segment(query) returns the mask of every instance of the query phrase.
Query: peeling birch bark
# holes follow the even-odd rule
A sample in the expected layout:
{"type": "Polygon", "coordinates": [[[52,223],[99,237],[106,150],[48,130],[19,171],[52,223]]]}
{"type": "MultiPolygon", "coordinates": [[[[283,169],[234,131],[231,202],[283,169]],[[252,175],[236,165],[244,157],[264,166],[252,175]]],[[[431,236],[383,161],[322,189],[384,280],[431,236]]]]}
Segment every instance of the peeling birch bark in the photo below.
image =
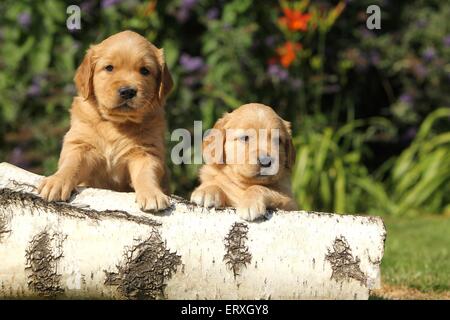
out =
{"type": "Polygon", "coordinates": [[[153,214],[141,212],[134,200],[134,193],[123,193],[90,188],[79,188],[68,203],[59,202],[47,203],[36,194],[36,187],[42,177],[3,162],[0,166],[0,298],[65,298],[136,299],[367,299],[370,291],[380,286],[380,265],[383,254],[386,232],[381,218],[375,217],[328,214],[302,211],[294,212],[277,211],[268,213],[264,220],[250,223],[240,220],[233,209],[218,210],[201,208],[175,196],[171,198],[171,207],[164,212],[153,214]]]}

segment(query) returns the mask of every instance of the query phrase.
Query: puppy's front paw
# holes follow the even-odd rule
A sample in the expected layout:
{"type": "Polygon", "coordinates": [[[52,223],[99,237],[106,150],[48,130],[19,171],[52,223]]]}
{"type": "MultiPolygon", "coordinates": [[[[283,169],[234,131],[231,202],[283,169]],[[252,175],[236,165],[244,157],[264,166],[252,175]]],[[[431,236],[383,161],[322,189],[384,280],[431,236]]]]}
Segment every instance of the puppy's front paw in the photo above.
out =
{"type": "Polygon", "coordinates": [[[136,191],[136,202],[140,205],[141,210],[146,211],[154,212],[159,211],[166,209],[170,206],[170,198],[161,191],[141,191],[140,192],[136,191]]]}
{"type": "Polygon", "coordinates": [[[225,197],[222,190],[218,187],[214,186],[208,186],[204,187],[200,187],[195,190],[191,196],[191,202],[193,202],[200,206],[203,206],[208,208],[212,207],[219,208],[225,206],[225,197]]]}
{"type": "Polygon", "coordinates": [[[240,218],[245,220],[248,221],[252,221],[260,217],[264,216],[264,215],[266,211],[266,206],[263,199],[261,198],[246,198],[248,199],[243,199],[239,204],[236,209],[236,213],[238,214],[240,218]]]}
{"type": "Polygon", "coordinates": [[[71,193],[74,188],[75,184],[69,179],[64,179],[66,178],[56,175],[51,176],[43,179],[41,183],[38,188],[38,192],[42,198],[48,201],[61,201],[59,200],[66,201],[70,197],[71,193]]]}

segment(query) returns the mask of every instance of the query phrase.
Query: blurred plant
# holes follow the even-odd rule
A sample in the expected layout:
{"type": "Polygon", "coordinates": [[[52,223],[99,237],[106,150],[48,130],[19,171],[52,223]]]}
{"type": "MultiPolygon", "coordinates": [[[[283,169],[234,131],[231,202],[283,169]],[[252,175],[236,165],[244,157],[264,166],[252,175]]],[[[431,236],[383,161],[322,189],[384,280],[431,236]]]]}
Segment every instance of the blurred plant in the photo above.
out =
{"type": "Polygon", "coordinates": [[[363,190],[356,182],[360,179],[369,179],[369,173],[363,162],[364,157],[369,151],[366,143],[381,134],[395,136],[396,130],[389,121],[383,118],[370,118],[366,120],[359,119],[351,120],[341,127],[337,129],[328,126],[322,127],[320,124],[324,119],[307,118],[302,121],[302,131],[293,139],[297,149],[297,158],[292,177],[292,184],[295,195],[300,207],[306,210],[315,210],[332,211],[340,213],[349,213],[366,212],[367,208],[363,190]]]}
{"type": "Polygon", "coordinates": [[[441,213],[450,209],[450,131],[438,134],[432,129],[441,119],[449,125],[450,119],[450,108],[441,108],[431,113],[422,124],[411,145],[398,156],[386,162],[375,175],[376,180],[365,178],[359,178],[354,182],[364,190],[369,201],[368,207],[372,213],[387,214],[398,216],[405,215],[415,215],[423,213],[441,213]]]}
{"type": "MultiPolygon", "coordinates": [[[[375,212],[401,214],[424,210],[442,213],[450,193],[445,173],[448,144],[443,142],[449,131],[448,121],[439,116],[424,139],[423,126],[431,120],[423,120],[440,106],[450,107],[450,92],[444,88],[450,83],[450,32],[445,26],[450,15],[450,5],[443,0],[411,0],[407,7],[403,2],[380,0],[340,1],[332,0],[311,1],[303,0],[260,1],[257,5],[252,0],[166,0],[84,0],[79,2],[82,13],[82,30],[69,32],[65,27],[66,9],[73,1],[4,0],[0,4],[0,74],[0,159],[11,161],[39,173],[49,174],[55,170],[62,138],[68,126],[68,109],[74,94],[73,75],[87,48],[111,34],[126,29],[135,30],[165,50],[166,60],[175,82],[174,90],[167,101],[166,112],[170,130],[177,128],[192,130],[194,120],[203,120],[203,129],[210,128],[221,115],[247,102],[258,101],[272,106],[284,118],[292,122],[298,157],[293,180],[295,194],[302,208],[343,212],[375,212]],[[365,29],[366,9],[370,3],[383,6],[382,31],[373,31],[365,29]]],[[[186,197],[196,184],[198,166],[190,165],[173,166],[170,162],[173,192],[186,197]]],[[[168,153],[175,142],[169,142],[168,153]]]]}

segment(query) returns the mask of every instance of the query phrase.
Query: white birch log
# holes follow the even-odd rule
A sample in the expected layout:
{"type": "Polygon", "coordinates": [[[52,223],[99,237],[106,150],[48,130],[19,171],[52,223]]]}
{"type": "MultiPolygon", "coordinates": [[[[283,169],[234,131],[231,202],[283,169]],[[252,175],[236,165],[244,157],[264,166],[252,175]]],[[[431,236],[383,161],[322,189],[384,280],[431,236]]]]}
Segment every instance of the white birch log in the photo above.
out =
{"type": "Polygon", "coordinates": [[[133,193],[122,193],[90,188],[81,189],[66,203],[46,203],[36,195],[35,189],[42,177],[3,162],[0,166],[0,298],[94,298],[119,299],[367,299],[370,291],[380,285],[380,265],[384,250],[385,230],[382,220],[376,217],[341,215],[306,212],[285,212],[279,211],[268,213],[264,221],[248,223],[239,219],[233,209],[206,210],[177,197],[171,197],[171,208],[159,214],[141,212],[135,202],[133,193]]]}

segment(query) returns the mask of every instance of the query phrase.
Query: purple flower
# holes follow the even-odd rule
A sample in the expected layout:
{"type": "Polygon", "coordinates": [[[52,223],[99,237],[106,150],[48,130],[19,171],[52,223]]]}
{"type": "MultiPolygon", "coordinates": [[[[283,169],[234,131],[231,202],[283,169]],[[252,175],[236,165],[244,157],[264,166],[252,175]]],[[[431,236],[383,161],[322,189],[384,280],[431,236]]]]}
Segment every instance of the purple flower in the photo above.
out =
{"type": "Polygon", "coordinates": [[[417,78],[422,79],[426,78],[426,77],[428,74],[428,70],[422,63],[418,63],[413,66],[413,71],[417,78]]]}
{"type": "Polygon", "coordinates": [[[189,18],[191,9],[194,7],[198,0],[182,0],[179,8],[175,15],[178,22],[182,23],[186,22],[189,18]]]}
{"type": "Polygon", "coordinates": [[[192,87],[197,84],[201,81],[201,78],[195,75],[190,75],[192,76],[187,76],[182,78],[183,85],[184,85],[188,87],[192,87]]]}
{"type": "Polygon", "coordinates": [[[228,23],[224,23],[222,26],[223,30],[227,31],[232,29],[232,26],[228,23]]]}
{"type": "Polygon", "coordinates": [[[206,16],[208,20],[216,20],[219,16],[219,9],[217,8],[213,8],[209,9],[206,13],[206,16]]]}
{"type": "Polygon", "coordinates": [[[425,19],[421,19],[416,22],[416,26],[419,28],[425,28],[428,24],[428,23],[425,19]]]}
{"type": "Polygon", "coordinates": [[[190,56],[189,54],[183,53],[180,58],[180,63],[183,69],[187,72],[193,72],[198,71],[204,68],[205,64],[202,58],[197,56],[198,57],[190,56]]]}
{"type": "Polygon", "coordinates": [[[85,0],[87,1],[83,1],[80,6],[82,11],[88,13],[94,8],[96,4],[94,0],[85,0]]]}
{"type": "Polygon", "coordinates": [[[23,168],[27,168],[29,165],[29,161],[26,159],[25,154],[22,148],[20,147],[15,147],[12,151],[9,157],[8,161],[12,164],[23,168]]]}
{"type": "Polygon", "coordinates": [[[324,93],[329,94],[331,94],[336,93],[340,91],[340,86],[337,84],[332,84],[334,85],[329,85],[324,87],[324,93]]]}
{"type": "Polygon", "coordinates": [[[301,79],[297,78],[294,78],[290,80],[290,85],[292,89],[300,89],[303,85],[303,81],[301,79]]]}
{"type": "Polygon", "coordinates": [[[361,27],[360,30],[359,30],[363,38],[368,39],[373,38],[375,36],[373,31],[370,30],[364,27],[361,27]]]}
{"type": "Polygon", "coordinates": [[[282,81],[287,80],[287,79],[289,76],[288,71],[276,64],[271,64],[268,68],[267,73],[273,78],[282,81]]]}
{"type": "Polygon", "coordinates": [[[24,28],[26,28],[30,26],[32,21],[31,14],[28,12],[23,12],[18,16],[17,20],[19,24],[20,25],[24,28]]]}
{"type": "Polygon", "coordinates": [[[445,47],[450,47],[450,35],[448,35],[443,38],[443,43],[445,47]]]}
{"type": "Polygon", "coordinates": [[[179,9],[176,14],[176,18],[179,23],[184,23],[189,19],[190,15],[190,11],[185,9],[179,9]]]}
{"type": "Polygon", "coordinates": [[[188,9],[192,9],[194,7],[198,0],[182,0],[181,3],[181,7],[187,8],[188,9]]]}
{"type": "Polygon", "coordinates": [[[115,5],[121,2],[123,0],[102,0],[101,5],[102,8],[107,8],[115,5]]]}
{"type": "Polygon", "coordinates": [[[422,55],[424,59],[428,62],[432,60],[436,57],[436,52],[434,48],[433,47],[430,47],[426,48],[422,55]]]}
{"type": "Polygon", "coordinates": [[[75,85],[71,84],[67,84],[66,87],[65,85],[63,91],[69,95],[75,95],[77,93],[75,85]]]}
{"type": "Polygon", "coordinates": [[[380,62],[381,58],[379,53],[376,51],[372,51],[370,54],[370,61],[372,65],[377,66],[380,62]]]}
{"type": "Polygon", "coordinates": [[[77,51],[80,50],[82,45],[81,45],[80,41],[74,40],[72,44],[72,48],[77,51]]]}
{"type": "Polygon", "coordinates": [[[40,95],[41,91],[41,86],[38,84],[34,83],[30,85],[27,90],[27,96],[32,97],[36,97],[40,95]]]}
{"type": "Polygon", "coordinates": [[[272,35],[268,36],[264,39],[264,41],[265,45],[269,47],[273,47],[275,45],[277,38],[276,36],[272,35]]]}
{"type": "Polygon", "coordinates": [[[406,93],[402,94],[399,98],[399,100],[403,103],[408,104],[406,105],[411,105],[414,101],[414,99],[412,95],[406,93]]]}
{"type": "Polygon", "coordinates": [[[41,74],[33,77],[32,82],[32,84],[28,87],[27,92],[27,96],[32,97],[36,97],[40,95],[42,91],[43,82],[45,81],[45,76],[41,74]]]}
{"type": "Polygon", "coordinates": [[[409,141],[408,142],[414,139],[417,133],[417,129],[413,127],[410,127],[403,135],[401,138],[401,140],[405,141],[409,141]]]}

